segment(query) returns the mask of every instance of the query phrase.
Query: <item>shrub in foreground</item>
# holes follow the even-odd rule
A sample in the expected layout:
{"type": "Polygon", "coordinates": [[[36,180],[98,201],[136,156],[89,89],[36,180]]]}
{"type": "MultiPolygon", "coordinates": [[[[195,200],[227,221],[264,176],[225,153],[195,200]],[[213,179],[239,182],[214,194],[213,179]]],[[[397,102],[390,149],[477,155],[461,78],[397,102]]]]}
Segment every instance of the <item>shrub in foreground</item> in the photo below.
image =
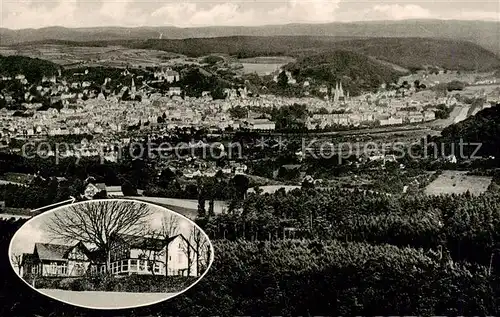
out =
{"type": "MultiPolygon", "coordinates": [[[[197,280],[197,277],[169,276],[168,277],[162,276],[135,275],[125,276],[112,276],[104,274],[100,275],[85,277],[69,277],[65,278],[53,277],[35,277],[35,287],[38,289],[58,289],[74,291],[99,291],[122,292],[163,292],[172,293],[179,292],[191,285],[197,280]]],[[[28,277],[24,279],[31,285],[33,285],[33,277],[28,277]]]]}

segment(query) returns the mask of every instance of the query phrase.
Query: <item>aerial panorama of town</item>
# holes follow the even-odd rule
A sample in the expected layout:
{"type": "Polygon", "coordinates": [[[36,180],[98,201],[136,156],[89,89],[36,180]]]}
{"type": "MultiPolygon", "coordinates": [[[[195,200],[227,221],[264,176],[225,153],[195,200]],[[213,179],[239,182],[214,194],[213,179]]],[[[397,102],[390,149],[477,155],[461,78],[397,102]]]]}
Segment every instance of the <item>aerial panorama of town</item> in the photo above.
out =
{"type": "Polygon", "coordinates": [[[446,315],[499,315],[500,291],[500,57],[499,22],[426,19],[322,24],[294,24],[277,26],[196,28],[155,27],[0,29],[0,230],[2,250],[1,316],[102,316],[98,309],[132,308],[130,316],[185,316],[446,315]]]}

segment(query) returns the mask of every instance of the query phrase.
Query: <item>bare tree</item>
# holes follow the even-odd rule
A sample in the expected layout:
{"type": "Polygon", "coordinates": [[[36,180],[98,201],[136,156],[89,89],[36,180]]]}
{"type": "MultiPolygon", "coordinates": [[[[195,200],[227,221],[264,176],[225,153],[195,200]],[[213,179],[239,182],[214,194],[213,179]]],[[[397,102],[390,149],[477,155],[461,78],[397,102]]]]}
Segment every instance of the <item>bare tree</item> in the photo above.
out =
{"type": "Polygon", "coordinates": [[[194,225],[191,231],[190,240],[190,241],[194,249],[196,264],[196,276],[200,276],[200,256],[201,250],[203,246],[205,238],[204,235],[201,230],[200,230],[195,226],[194,225]]]}
{"type": "Polygon", "coordinates": [[[212,247],[207,238],[202,249],[201,250],[201,257],[204,261],[204,270],[207,270],[212,260],[213,255],[212,251],[212,247]]]}
{"type": "Polygon", "coordinates": [[[66,210],[54,213],[52,217],[48,220],[47,227],[48,233],[55,239],[71,242],[77,241],[93,244],[106,254],[106,271],[109,272],[110,264],[110,259],[113,237],[117,234],[142,235],[144,228],[149,226],[151,211],[148,205],[142,203],[127,201],[108,201],[93,201],[75,206],[71,206],[66,210]]]}
{"type": "Polygon", "coordinates": [[[166,214],[162,219],[162,223],[160,229],[151,229],[147,231],[146,237],[147,237],[146,241],[151,245],[160,241],[165,248],[165,250],[157,250],[149,248],[145,246],[142,256],[150,259],[150,263],[151,269],[154,275],[154,265],[159,262],[160,257],[164,256],[165,262],[165,276],[169,275],[168,274],[169,241],[169,240],[177,234],[179,227],[179,217],[169,212],[167,216],[166,214]]]}
{"type": "Polygon", "coordinates": [[[213,256],[212,247],[208,238],[205,233],[204,233],[200,230],[198,230],[200,233],[201,238],[198,247],[198,257],[200,260],[200,266],[198,267],[199,273],[200,276],[202,272],[200,268],[203,268],[203,271],[207,269],[208,269],[209,266],[213,256]]]}
{"type": "Polygon", "coordinates": [[[189,242],[191,245],[193,250],[191,251],[196,262],[196,276],[201,276],[201,270],[202,266],[207,268],[211,260],[211,247],[207,237],[205,233],[196,226],[193,226],[189,238],[189,242]]]}
{"type": "Polygon", "coordinates": [[[144,239],[144,244],[141,249],[141,253],[139,254],[139,258],[142,259],[147,260],[147,264],[150,272],[152,272],[152,275],[156,275],[155,272],[155,268],[156,264],[160,262],[159,260],[164,254],[164,253],[168,252],[168,245],[165,249],[161,248],[158,248],[157,244],[160,243],[164,247],[164,241],[160,233],[157,229],[156,231],[152,230],[146,235],[145,241],[144,239]]]}
{"type": "Polygon", "coordinates": [[[19,276],[20,274],[21,276],[21,271],[22,255],[14,254],[12,254],[11,257],[11,262],[15,268],[17,268],[19,276]]]}
{"type": "Polygon", "coordinates": [[[192,245],[194,235],[192,230],[191,233],[187,239],[186,239],[182,245],[182,250],[185,255],[186,255],[188,262],[188,271],[187,275],[190,276],[192,270],[193,262],[198,262],[195,251],[192,245]]]}
{"type": "Polygon", "coordinates": [[[165,263],[165,276],[169,275],[168,274],[168,266],[169,250],[169,246],[168,244],[170,239],[177,234],[179,227],[179,217],[169,212],[168,215],[165,215],[162,220],[162,226],[160,230],[161,234],[161,238],[166,242],[165,263]]]}

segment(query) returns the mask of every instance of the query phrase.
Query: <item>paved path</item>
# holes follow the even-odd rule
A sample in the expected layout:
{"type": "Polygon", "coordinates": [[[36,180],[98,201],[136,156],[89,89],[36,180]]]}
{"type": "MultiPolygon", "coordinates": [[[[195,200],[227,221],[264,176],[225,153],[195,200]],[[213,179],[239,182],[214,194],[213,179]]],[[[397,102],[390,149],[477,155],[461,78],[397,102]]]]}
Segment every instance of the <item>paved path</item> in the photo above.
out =
{"type": "MultiPolygon", "coordinates": [[[[197,214],[198,206],[198,201],[196,200],[185,199],[169,198],[159,197],[136,196],[132,197],[123,197],[129,199],[133,199],[148,202],[154,204],[160,205],[177,212],[191,219],[195,218],[197,214]],[[174,208],[179,206],[179,209],[174,208]]],[[[219,214],[223,213],[228,208],[228,204],[224,201],[214,201],[214,213],[219,214]]],[[[208,210],[208,200],[206,203],[206,207],[208,210]]]]}
{"type": "Polygon", "coordinates": [[[457,123],[466,119],[470,106],[466,105],[459,105],[454,108],[447,119],[438,119],[434,121],[427,123],[423,124],[425,125],[437,129],[443,129],[455,123],[457,123]]]}
{"type": "Polygon", "coordinates": [[[163,301],[176,295],[179,293],[140,293],[118,292],[81,291],[72,291],[53,289],[38,289],[39,292],[48,296],[67,303],[79,306],[83,306],[89,308],[114,309],[129,308],[147,305],[163,301]]]}
{"type": "Polygon", "coordinates": [[[461,122],[462,121],[466,119],[467,117],[468,111],[469,113],[470,106],[465,106],[461,108],[459,114],[455,117],[454,122],[455,123],[461,122]]]}
{"type": "Polygon", "coordinates": [[[4,180],[0,180],[0,185],[14,185],[27,187],[28,185],[26,184],[15,182],[4,180]]]}

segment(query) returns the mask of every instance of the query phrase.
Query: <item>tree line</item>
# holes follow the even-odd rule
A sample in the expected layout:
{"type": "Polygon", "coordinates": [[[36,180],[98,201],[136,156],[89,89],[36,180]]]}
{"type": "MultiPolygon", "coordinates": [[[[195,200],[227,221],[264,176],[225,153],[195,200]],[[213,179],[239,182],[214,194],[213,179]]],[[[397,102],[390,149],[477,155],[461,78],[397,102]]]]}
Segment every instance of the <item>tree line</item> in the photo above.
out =
{"type": "Polygon", "coordinates": [[[455,260],[488,265],[491,259],[500,264],[500,258],[496,257],[495,250],[500,247],[500,195],[496,193],[489,193],[474,197],[468,192],[462,195],[426,196],[422,194],[392,195],[367,191],[340,189],[330,190],[308,189],[296,189],[287,193],[282,189],[273,194],[250,193],[243,201],[232,201],[226,214],[207,216],[199,220],[201,226],[212,239],[220,239],[234,241],[275,241],[290,237],[289,231],[299,232],[298,237],[325,241],[336,240],[350,242],[366,242],[374,244],[389,244],[401,247],[421,248],[427,250],[442,250],[455,260]]]}

